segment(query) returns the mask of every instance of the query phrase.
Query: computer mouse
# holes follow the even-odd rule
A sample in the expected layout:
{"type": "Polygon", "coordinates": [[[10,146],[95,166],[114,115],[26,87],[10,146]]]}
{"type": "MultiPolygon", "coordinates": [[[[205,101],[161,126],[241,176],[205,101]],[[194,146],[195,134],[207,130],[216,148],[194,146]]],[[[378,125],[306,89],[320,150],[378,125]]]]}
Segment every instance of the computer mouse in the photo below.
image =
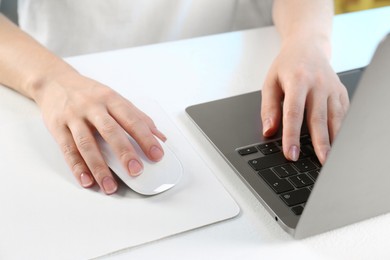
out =
{"type": "Polygon", "coordinates": [[[110,147],[100,135],[96,133],[96,138],[100,147],[103,156],[107,164],[110,168],[129,188],[138,193],[144,195],[155,195],[172,188],[179,182],[183,173],[183,168],[181,163],[177,157],[167,144],[159,140],[160,143],[164,151],[164,157],[158,162],[154,162],[148,159],[138,144],[132,137],[128,135],[128,139],[132,144],[144,166],[143,172],[138,176],[133,177],[129,175],[127,170],[123,166],[119,159],[115,155],[110,147]]]}

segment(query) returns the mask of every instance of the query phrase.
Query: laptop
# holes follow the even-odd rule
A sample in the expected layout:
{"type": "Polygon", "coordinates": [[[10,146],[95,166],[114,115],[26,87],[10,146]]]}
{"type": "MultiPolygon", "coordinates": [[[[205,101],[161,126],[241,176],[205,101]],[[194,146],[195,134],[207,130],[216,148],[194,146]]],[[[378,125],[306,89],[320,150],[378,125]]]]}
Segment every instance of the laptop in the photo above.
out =
{"type": "Polygon", "coordinates": [[[347,88],[351,99],[351,105],[325,164],[321,165],[315,156],[308,131],[305,122],[302,128],[300,159],[295,163],[285,159],[282,154],[281,131],[271,138],[266,138],[261,135],[262,124],[260,119],[261,95],[259,91],[191,106],[186,109],[188,115],[269,212],[282,228],[296,238],[303,238],[328,231],[378,215],[390,212],[390,169],[389,158],[390,136],[390,78],[390,33],[379,45],[370,64],[366,67],[338,74],[341,80],[347,88]]]}

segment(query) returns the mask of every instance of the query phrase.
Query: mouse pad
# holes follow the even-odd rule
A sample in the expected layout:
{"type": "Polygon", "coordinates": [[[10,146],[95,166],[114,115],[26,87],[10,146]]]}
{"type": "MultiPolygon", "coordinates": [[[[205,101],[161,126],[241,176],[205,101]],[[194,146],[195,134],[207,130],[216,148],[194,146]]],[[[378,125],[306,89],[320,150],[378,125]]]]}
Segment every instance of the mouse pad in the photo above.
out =
{"type": "Polygon", "coordinates": [[[170,190],[154,196],[143,196],[136,193],[121,183],[117,193],[108,197],[97,189],[85,189],[79,186],[65,162],[57,145],[40,118],[17,124],[0,127],[0,161],[1,173],[0,206],[0,259],[90,259],[135,246],[234,217],[240,212],[238,206],[169,118],[157,103],[149,101],[137,102],[139,107],[152,116],[158,127],[167,135],[169,146],[182,163],[184,171],[180,182],[170,190]]]}

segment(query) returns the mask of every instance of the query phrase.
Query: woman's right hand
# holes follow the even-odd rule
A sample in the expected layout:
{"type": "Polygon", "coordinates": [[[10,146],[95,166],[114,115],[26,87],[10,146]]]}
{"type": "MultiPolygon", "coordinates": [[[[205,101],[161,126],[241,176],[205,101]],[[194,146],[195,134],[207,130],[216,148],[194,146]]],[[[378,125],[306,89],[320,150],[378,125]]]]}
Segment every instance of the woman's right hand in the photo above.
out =
{"type": "Polygon", "coordinates": [[[50,77],[36,86],[33,98],[41,109],[45,123],[51,133],[60,147],[66,161],[78,182],[85,188],[91,187],[96,182],[107,195],[115,192],[118,186],[102,156],[95,137],[97,131],[110,146],[125,168],[131,176],[136,176],[142,173],[143,165],[127,137],[126,132],[135,139],[149,159],[153,161],[158,161],[162,159],[164,152],[156,137],[165,142],[166,137],[158,130],[151,118],[137,108],[129,101],[108,87],[81,75],[73,70],[59,76],[50,77]]]}

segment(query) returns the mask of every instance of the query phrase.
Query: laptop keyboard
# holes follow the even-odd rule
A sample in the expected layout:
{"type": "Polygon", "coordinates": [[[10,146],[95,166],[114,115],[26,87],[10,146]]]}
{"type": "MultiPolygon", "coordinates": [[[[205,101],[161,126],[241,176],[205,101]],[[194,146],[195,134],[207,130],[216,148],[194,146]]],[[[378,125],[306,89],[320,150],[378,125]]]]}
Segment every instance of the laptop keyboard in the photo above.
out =
{"type": "Polygon", "coordinates": [[[261,144],[257,144],[236,150],[244,158],[253,169],[260,176],[288,207],[290,207],[293,213],[297,215],[301,215],[312,188],[319,174],[321,166],[315,154],[311,141],[310,136],[306,135],[300,138],[301,148],[300,155],[298,161],[294,162],[287,160],[282,153],[282,144],[281,140],[277,140],[261,144]]]}

